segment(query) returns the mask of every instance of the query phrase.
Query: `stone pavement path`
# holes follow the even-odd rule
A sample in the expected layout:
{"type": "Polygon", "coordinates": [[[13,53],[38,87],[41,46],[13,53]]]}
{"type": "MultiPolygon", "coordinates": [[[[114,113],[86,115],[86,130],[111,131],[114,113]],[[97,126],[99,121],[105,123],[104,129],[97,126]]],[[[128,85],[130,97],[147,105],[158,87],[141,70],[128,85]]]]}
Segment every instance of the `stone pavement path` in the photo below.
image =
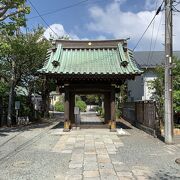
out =
{"type": "Polygon", "coordinates": [[[81,117],[80,120],[81,118],[81,123],[86,123],[90,124],[97,123],[102,123],[102,121],[98,116],[97,117],[95,112],[89,112],[87,113],[81,113],[81,117]]]}
{"type": "Polygon", "coordinates": [[[122,180],[131,179],[139,180],[144,179],[153,179],[180,180],[180,165],[175,163],[175,159],[180,157],[180,144],[170,145],[166,145],[158,139],[151,136],[133,127],[126,127],[126,131],[130,134],[122,137],[116,132],[110,132],[109,129],[87,129],[73,130],[69,132],[63,132],[63,123],[59,123],[55,122],[54,125],[38,125],[33,128],[25,129],[20,133],[19,132],[3,131],[0,134],[0,180],[82,180],[114,180],[118,179],[122,180]]]}
{"type": "Polygon", "coordinates": [[[89,180],[113,180],[120,179],[124,180],[133,179],[146,179],[151,173],[149,168],[141,166],[134,166],[133,169],[128,168],[128,166],[122,162],[116,159],[112,159],[111,156],[116,154],[119,148],[124,146],[124,144],[118,136],[117,133],[113,133],[106,129],[98,129],[97,131],[94,129],[72,131],[68,134],[64,134],[59,140],[52,150],[53,152],[66,153],[71,153],[71,159],[69,162],[69,169],[66,174],[67,175],[61,174],[57,175],[55,179],[64,180],[62,179],[71,180],[82,180],[80,179],[89,180]]]}

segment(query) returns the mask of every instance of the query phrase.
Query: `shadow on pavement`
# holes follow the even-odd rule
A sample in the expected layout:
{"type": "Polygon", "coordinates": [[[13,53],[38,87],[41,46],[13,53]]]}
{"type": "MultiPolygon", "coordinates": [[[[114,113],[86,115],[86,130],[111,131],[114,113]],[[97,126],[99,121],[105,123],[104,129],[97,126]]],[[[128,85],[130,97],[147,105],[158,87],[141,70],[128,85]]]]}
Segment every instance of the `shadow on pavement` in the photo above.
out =
{"type": "Polygon", "coordinates": [[[4,137],[5,136],[9,136],[7,134],[1,133],[0,132],[0,136],[4,137]]]}
{"type": "Polygon", "coordinates": [[[170,180],[179,180],[180,178],[180,174],[178,173],[178,169],[176,173],[167,172],[163,171],[160,170],[159,172],[155,173],[155,175],[154,176],[149,178],[150,179],[155,179],[170,180]]]}
{"type": "Polygon", "coordinates": [[[128,129],[132,129],[132,127],[128,125],[124,124],[126,123],[121,122],[117,122],[116,124],[117,128],[128,129]]]}
{"type": "MultiPolygon", "coordinates": [[[[103,123],[104,122],[82,122],[77,126],[79,126],[83,129],[88,129],[92,128],[92,129],[96,128],[100,128],[104,129],[107,128],[108,130],[109,126],[108,125],[103,123]]],[[[128,129],[132,129],[131,127],[127,125],[122,122],[117,122],[117,128],[128,129]]],[[[64,122],[60,122],[51,129],[60,129],[64,128],[64,122]]],[[[73,124],[72,127],[73,125],[73,127],[77,125],[73,124]]]]}
{"type": "Polygon", "coordinates": [[[43,128],[47,127],[51,125],[51,122],[45,122],[41,123],[34,123],[27,125],[23,126],[9,127],[4,127],[0,128],[0,136],[8,136],[8,133],[17,132],[31,131],[33,129],[39,128],[43,128]]]}
{"type": "Polygon", "coordinates": [[[88,122],[81,122],[80,125],[104,125],[104,123],[102,122],[94,122],[88,121],[90,122],[86,121],[88,122]]]}
{"type": "Polygon", "coordinates": [[[58,124],[51,128],[52,129],[60,129],[64,128],[64,122],[59,122],[58,124]]]}

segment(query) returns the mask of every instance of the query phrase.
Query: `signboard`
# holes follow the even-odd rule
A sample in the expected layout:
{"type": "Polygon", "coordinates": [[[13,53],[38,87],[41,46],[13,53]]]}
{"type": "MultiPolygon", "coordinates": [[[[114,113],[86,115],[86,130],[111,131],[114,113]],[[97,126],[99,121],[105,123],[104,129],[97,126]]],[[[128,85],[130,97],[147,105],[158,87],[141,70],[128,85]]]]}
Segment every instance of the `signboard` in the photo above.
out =
{"type": "Polygon", "coordinates": [[[15,110],[19,110],[20,108],[20,101],[15,101],[15,110]]]}
{"type": "Polygon", "coordinates": [[[74,114],[79,114],[79,107],[74,107],[74,114]]]}

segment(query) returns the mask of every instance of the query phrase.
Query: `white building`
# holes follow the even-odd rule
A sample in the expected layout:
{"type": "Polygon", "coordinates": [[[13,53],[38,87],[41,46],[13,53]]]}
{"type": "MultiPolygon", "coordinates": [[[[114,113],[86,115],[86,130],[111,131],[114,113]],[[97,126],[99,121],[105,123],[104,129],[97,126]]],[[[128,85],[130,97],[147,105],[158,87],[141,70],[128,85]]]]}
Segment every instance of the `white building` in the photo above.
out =
{"type": "MultiPolygon", "coordinates": [[[[153,92],[154,90],[150,88],[152,80],[153,80],[157,77],[154,71],[155,68],[159,65],[163,65],[164,63],[164,52],[162,51],[156,51],[149,53],[149,51],[136,51],[138,52],[134,52],[134,57],[140,68],[144,70],[144,73],[140,76],[138,76],[134,79],[136,80],[130,80],[127,82],[128,86],[128,101],[135,101],[146,100],[150,100],[153,92]]],[[[180,51],[175,51],[173,56],[177,56],[180,60],[180,51]]]]}

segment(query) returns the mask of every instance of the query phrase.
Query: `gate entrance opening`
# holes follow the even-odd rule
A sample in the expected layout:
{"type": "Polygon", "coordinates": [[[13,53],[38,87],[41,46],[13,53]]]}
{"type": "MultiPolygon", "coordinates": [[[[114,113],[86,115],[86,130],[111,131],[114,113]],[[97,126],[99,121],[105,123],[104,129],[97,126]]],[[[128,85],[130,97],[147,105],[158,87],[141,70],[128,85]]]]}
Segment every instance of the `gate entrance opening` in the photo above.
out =
{"type": "Polygon", "coordinates": [[[76,123],[84,127],[89,126],[95,127],[106,124],[105,123],[104,118],[104,96],[101,94],[79,94],[75,96],[75,109],[78,108],[80,109],[80,113],[78,112],[77,112],[79,115],[76,116],[76,111],[74,114],[75,114],[75,118],[78,122],[76,123]]]}
{"type": "Polygon", "coordinates": [[[64,93],[65,95],[64,108],[65,106],[64,119],[64,130],[69,132],[69,130],[75,122],[74,112],[75,100],[75,94],[102,94],[104,97],[104,107],[105,113],[104,118],[104,122],[109,125],[112,132],[116,129],[115,108],[115,93],[120,91],[119,90],[118,86],[123,84],[128,79],[134,79],[138,75],[142,73],[138,68],[133,57],[132,51],[127,48],[127,40],[123,39],[118,40],[86,41],[60,40],[53,41],[53,46],[48,52],[47,57],[47,61],[42,69],[39,70],[39,73],[47,77],[45,79],[55,79],[60,93],[64,93]]]}

